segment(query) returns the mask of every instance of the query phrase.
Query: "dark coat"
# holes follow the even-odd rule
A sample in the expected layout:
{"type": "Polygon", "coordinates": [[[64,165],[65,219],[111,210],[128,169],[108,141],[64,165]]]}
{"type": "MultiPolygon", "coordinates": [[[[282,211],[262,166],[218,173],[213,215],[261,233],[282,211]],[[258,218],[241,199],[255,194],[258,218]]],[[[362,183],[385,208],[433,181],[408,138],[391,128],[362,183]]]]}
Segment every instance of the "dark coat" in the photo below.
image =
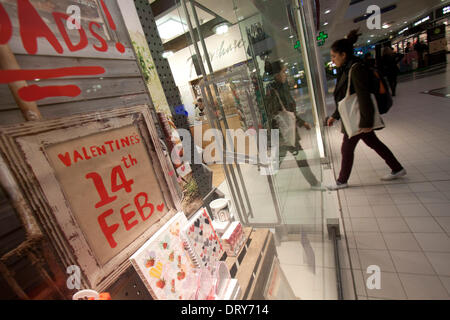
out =
{"type": "MultiPolygon", "coordinates": [[[[372,89],[373,84],[369,69],[364,65],[360,59],[356,58],[353,58],[339,69],[338,74],[337,83],[334,94],[335,101],[337,106],[339,102],[345,98],[347,92],[348,82],[348,77],[350,69],[354,64],[356,64],[352,72],[352,81],[350,90],[350,94],[357,93],[359,104],[361,117],[359,127],[362,128],[372,128],[374,124],[375,108],[371,96],[372,89]]],[[[336,110],[332,117],[337,120],[341,118],[337,107],[336,110]]],[[[345,129],[342,124],[342,132],[345,133],[345,129]]]]}
{"type": "Polygon", "coordinates": [[[399,73],[399,69],[397,65],[398,62],[396,56],[392,54],[392,55],[387,54],[382,56],[381,61],[382,67],[382,71],[385,76],[392,77],[397,76],[399,73]]]}

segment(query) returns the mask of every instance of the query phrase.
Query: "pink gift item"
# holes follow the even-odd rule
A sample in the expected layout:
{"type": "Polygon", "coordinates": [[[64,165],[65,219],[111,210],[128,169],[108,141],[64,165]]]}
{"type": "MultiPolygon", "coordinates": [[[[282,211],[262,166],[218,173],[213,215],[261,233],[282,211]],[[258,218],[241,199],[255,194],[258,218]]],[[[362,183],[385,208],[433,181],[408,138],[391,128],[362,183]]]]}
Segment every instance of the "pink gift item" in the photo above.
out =
{"type": "Polygon", "coordinates": [[[238,222],[233,222],[222,237],[222,242],[223,240],[225,250],[226,250],[228,255],[231,256],[236,256],[242,246],[244,238],[245,239],[243,230],[242,225],[238,222]]]}
{"type": "Polygon", "coordinates": [[[187,244],[189,251],[199,267],[210,269],[212,275],[216,264],[221,259],[224,252],[222,244],[220,239],[217,235],[212,224],[212,222],[205,208],[203,208],[193,216],[183,229],[182,236],[187,244]]]}
{"type": "Polygon", "coordinates": [[[214,279],[211,274],[211,273],[208,269],[202,268],[200,272],[198,273],[197,282],[197,288],[194,299],[197,300],[215,300],[215,286],[214,279]]]}

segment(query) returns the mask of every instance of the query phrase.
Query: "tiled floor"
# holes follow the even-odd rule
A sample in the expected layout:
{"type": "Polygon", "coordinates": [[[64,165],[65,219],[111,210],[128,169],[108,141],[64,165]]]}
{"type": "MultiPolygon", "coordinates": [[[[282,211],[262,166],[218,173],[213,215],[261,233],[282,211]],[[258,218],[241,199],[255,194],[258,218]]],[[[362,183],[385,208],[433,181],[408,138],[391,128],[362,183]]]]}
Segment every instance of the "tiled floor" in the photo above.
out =
{"type": "MultiPolygon", "coordinates": [[[[378,179],[389,171],[388,167],[373,151],[361,142],[356,151],[355,164],[349,183],[351,188],[338,192],[342,207],[342,215],[346,230],[357,295],[359,299],[450,299],[450,99],[420,93],[450,85],[450,69],[446,73],[432,76],[399,84],[398,92],[393,109],[384,118],[387,128],[377,133],[381,140],[387,144],[402,163],[408,172],[408,176],[395,182],[383,183],[378,179]],[[381,270],[381,290],[369,289],[365,285],[369,275],[366,268],[371,265],[378,265],[381,270]]],[[[336,175],[340,167],[340,146],[342,138],[338,128],[331,128],[330,133],[336,175]]],[[[353,285],[348,274],[350,266],[344,266],[343,270],[346,291],[353,285]]]]}

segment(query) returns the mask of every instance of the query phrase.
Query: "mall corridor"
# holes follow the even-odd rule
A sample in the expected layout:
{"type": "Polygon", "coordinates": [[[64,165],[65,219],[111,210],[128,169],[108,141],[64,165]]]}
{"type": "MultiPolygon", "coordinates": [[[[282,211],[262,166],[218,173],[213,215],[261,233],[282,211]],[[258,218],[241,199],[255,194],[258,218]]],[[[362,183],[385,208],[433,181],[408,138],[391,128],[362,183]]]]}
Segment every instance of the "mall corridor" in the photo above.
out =
{"type": "MultiPolygon", "coordinates": [[[[393,182],[383,182],[379,179],[390,171],[384,161],[362,142],[358,145],[355,155],[355,162],[348,189],[337,191],[342,207],[342,215],[349,249],[351,265],[345,265],[342,271],[344,282],[344,294],[351,298],[352,285],[349,271],[352,267],[358,299],[450,299],[450,104],[448,88],[450,84],[450,71],[448,66],[446,72],[438,74],[434,73],[410,77],[399,84],[398,93],[391,111],[383,117],[387,127],[377,133],[382,141],[389,146],[409,173],[406,177],[393,182]],[[381,289],[367,289],[366,282],[368,277],[367,268],[372,265],[380,266],[381,272],[381,289]],[[425,92],[435,93],[435,89],[441,89],[436,96],[425,92]]],[[[339,125],[329,129],[336,177],[340,167],[340,149],[342,138],[339,125]]]]}

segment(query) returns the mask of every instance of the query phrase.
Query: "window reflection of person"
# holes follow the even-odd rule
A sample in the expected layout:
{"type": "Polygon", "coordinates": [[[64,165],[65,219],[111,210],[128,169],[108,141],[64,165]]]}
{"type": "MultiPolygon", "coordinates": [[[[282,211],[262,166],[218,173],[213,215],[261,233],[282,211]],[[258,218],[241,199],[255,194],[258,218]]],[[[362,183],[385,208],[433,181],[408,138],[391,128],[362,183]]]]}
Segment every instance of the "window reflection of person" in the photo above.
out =
{"type": "Polygon", "coordinates": [[[202,98],[198,98],[197,101],[195,109],[195,120],[201,122],[205,121],[207,120],[206,116],[206,112],[202,98]]]}
{"type": "Polygon", "coordinates": [[[295,131],[295,146],[290,145],[283,136],[280,129],[280,157],[279,160],[280,165],[286,156],[288,151],[292,153],[296,158],[297,164],[306,180],[307,180],[313,189],[322,190],[321,184],[312,172],[306,159],[306,155],[300,144],[300,136],[299,128],[303,127],[311,131],[311,125],[300,117],[296,111],[296,104],[290,92],[289,86],[287,82],[288,79],[286,66],[279,61],[277,61],[266,65],[266,72],[273,76],[274,80],[268,87],[267,92],[267,109],[269,121],[271,125],[271,129],[279,129],[281,124],[277,118],[277,117],[283,109],[283,105],[286,110],[295,114],[296,120],[296,124],[290,129],[295,131]],[[299,152],[303,160],[297,160],[299,152]]]}

